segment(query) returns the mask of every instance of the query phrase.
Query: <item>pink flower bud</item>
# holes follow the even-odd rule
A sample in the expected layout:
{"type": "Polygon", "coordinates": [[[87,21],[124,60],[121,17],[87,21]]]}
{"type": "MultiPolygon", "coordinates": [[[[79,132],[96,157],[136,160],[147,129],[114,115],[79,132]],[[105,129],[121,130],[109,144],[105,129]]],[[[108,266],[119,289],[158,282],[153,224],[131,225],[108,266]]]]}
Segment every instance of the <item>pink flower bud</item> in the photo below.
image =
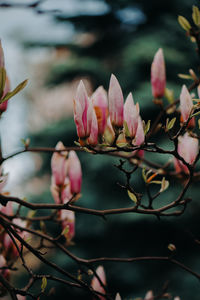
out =
{"type": "Polygon", "coordinates": [[[53,175],[52,177],[50,189],[55,202],[57,204],[65,203],[69,201],[72,197],[70,185],[69,179],[67,176],[65,179],[64,185],[60,186],[57,186],[55,183],[53,175]]]}
{"type": "Polygon", "coordinates": [[[80,82],[77,89],[76,95],[74,101],[74,118],[77,130],[77,133],[80,139],[84,139],[88,137],[89,137],[91,129],[92,119],[92,114],[93,106],[92,101],[89,100],[85,87],[82,81],[80,81],[80,82]]]}
{"type": "MultiPolygon", "coordinates": [[[[93,290],[97,291],[103,294],[105,294],[105,290],[96,276],[94,276],[91,283],[91,288],[92,286],[93,290]]],[[[96,270],[96,272],[101,281],[104,286],[106,285],[106,278],[103,266],[99,266],[96,270]]],[[[103,300],[107,299],[105,297],[98,295],[99,299],[103,300]]]]}
{"type": "Polygon", "coordinates": [[[121,300],[121,297],[119,293],[117,293],[115,299],[116,300],[121,300]]]}
{"type": "MultiPolygon", "coordinates": [[[[51,162],[52,174],[54,178],[54,181],[56,185],[63,185],[64,183],[67,172],[67,162],[66,157],[68,152],[66,151],[62,152],[54,152],[54,154],[52,156],[51,162]]],[[[60,150],[65,149],[65,148],[62,142],[58,142],[55,149],[58,150],[60,150]]]]}
{"type": "Polygon", "coordinates": [[[147,292],[145,296],[144,300],[154,300],[154,296],[152,291],[151,290],[147,292]]]}
{"type": "Polygon", "coordinates": [[[67,240],[67,242],[70,242],[74,236],[75,234],[75,215],[73,211],[65,210],[61,210],[60,213],[60,218],[62,222],[62,227],[63,231],[67,226],[68,228],[68,229],[65,234],[65,236],[67,240]]]}
{"type": "MultiPolygon", "coordinates": [[[[132,141],[132,144],[135,145],[139,146],[143,144],[145,140],[145,136],[143,127],[143,123],[141,118],[139,115],[138,120],[138,125],[136,133],[135,140],[132,141]]],[[[144,155],[144,150],[142,150],[136,151],[138,150],[132,152],[133,155],[137,153],[137,157],[138,156],[142,158],[144,155]]]]}
{"type": "Polygon", "coordinates": [[[74,194],[80,193],[81,189],[82,179],[82,174],[81,165],[78,157],[75,152],[76,151],[71,151],[69,152],[68,165],[68,172],[70,183],[71,193],[74,194]]]}
{"type": "Polygon", "coordinates": [[[160,48],[156,53],[153,60],[151,67],[151,78],[152,93],[154,97],[155,98],[162,98],[164,95],[166,83],[166,78],[165,63],[163,54],[163,50],[160,48]]]}
{"type": "Polygon", "coordinates": [[[103,87],[101,86],[97,88],[97,89],[93,94],[91,98],[93,100],[93,104],[97,118],[98,124],[98,133],[99,135],[103,135],[107,124],[108,110],[108,104],[107,93],[103,87]]]}
{"type": "Polygon", "coordinates": [[[139,112],[139,108],[138,104],[134,105],[134,101],[131,93],[129,93],[124,105],[124,123],[125,121],[128,129],[127,131],[125,126],[125,133],[126,137],[134,138],[136,134],[136,132],[138,125],[139,112]]]}
{"type": "Polygon", "coordinates": [[[118,128],[123,127],[123,96],[121,88],[118,81],[114,75],[112,73],[110,81],[108,96],[109,102],[109,111],[111,123],[113,126],[118,128]]]}
{"type": "MultiPolygon", "coordinates": [[[[188,119],[191,113],[193,107],[193,103],[192,98],[186,86],[184,85],[183,85],[180,96],[180,105],[181,117],[181,121],[186,122],[188,119]]],[[[195,119],[193,118],[192,118],[189,123],[188,125],[192,127],[194,127],[195,123],[195,119]]]]}
{"type": "Polygon", "coordinates": [[[4,54],[1,41],[0,42],[0,68],[4,68],[4,63],[5,65],[4,60],[4,54]]]}
{"type": "Polygon", "coordinates": [[[94,109],[93,108],[92,115],[92,119],[91,130],[90,135],[88,139],[88,143],[93,146],[96,146],[98,143],[98,124],[96,114],[94,109]]]}
{"type": "MultiPolygon", "coordinates": [[[[178,144],[178,150],[177,148],[178,153],[188,164],[192,165],[194,162],[198,154],[199,150],[199,144],[197,139],[190,136],[189,136],[187,132],[184,135],[184,136],[179,137],[178,144]]],[[[186,173],[187,175],[189,172],[189,171],[186,165],[183,164],[182,161],[179,160],[175,158],[174,161],[174,165],[177,173],[182,172],[186,173]]]]}

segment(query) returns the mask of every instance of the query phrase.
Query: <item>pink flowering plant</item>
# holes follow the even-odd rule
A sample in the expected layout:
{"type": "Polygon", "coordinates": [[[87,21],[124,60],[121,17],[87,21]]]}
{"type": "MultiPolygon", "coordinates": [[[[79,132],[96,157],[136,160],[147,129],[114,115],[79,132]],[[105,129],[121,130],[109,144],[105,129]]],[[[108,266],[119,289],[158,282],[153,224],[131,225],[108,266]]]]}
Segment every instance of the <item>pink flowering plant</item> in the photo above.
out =
{"type": "MultiPolygon", "coordinates": [[[[24,299],[28,297],[35,299],[39,299],[46,295],[47,286],[49,281],[54,281],[75,289],[82,289],[86,294],[87,299],[124,299],[116,286],[114,291],[109,289],[109,279],[106,279],[107,268],[105,262],[133,264],[137,261],[164,261],[188,273],[195,278],[200,279],[200,272],[195,271],[188,265],[175,258],[176,246],[170,243],[168,247],[169,254],[165,256],[155,256],[117,257],[96,257],[95,252],[92,258],[79,257],[78,252],[73,251],[73,247],[78,247],[74,241],[77,233],[76,222],[80,214],[85,214],[103,218],[110,215],[131,214],[150,215],[155,216],[159,219],[163,217],[177,217],[182,215],[192,203],[192,199],[189,195],[189,189],[193,182],[199,180],[200,174],[198,164],[200,154],[199,147],[199,123],[198,116],[200,112],[200,78],[191,71],[193,81],[190,86],[180,85],[180,95],[176,100],[172,97],[167,88],[167,80],[164,54],[164,50],[160,48],[152,59],[150,74],[152,105],[156,105],[160,108],[160,112],[154,120],[143,120],[140,102],[131,92],[125,98],[120,83],[115,75],[111,75],[107,90],[101,86],[90,95],[81,79],[72,99],[74,107],[74,120],[77,132],[77,139],[73,147],[66,146],[59,140],[55,148],[39,147],[31,147],[29,141],[24,141],[24,148],[5,157],[1,155],[0,184],[0,295],[9,294],[12,299],[24,299]],[[82,179],[85,175],[78,156],[80,152],[86,152],[90,155],[105,155],[119,158],[118,169],[125,177],[125,183],[120,185],[127,195],[127,202],[124,207],[97,209],[78,204],[79,198],[84,204],[84,197],[81,193],[82,179]],[[9,174],[5,174],[3,170],[3,163],[13,157],[25,152],[52,152],[51,164],[51,181],[49,187],[52,197],[52,203],[33,203],[26,199],[21,199],[11,195],[6,189],[9,174]],[[50,249],[62,252],[65,256],[76,264],[76,272],[70,272],[60,264],[55,263],[50,249]],[[47,266],[55,271],[55,275],[34,272],[28,259],[29,255],[37,259],[42,265],[47,266]],[[28,275],[28,279],[23,287],[14,286],[12,278],[18,274],[18,268],[19,262],[28,275]],[[171,187],[173,180],[178,181],[181,188],[179,194],[165,202],[160,200],[171,187]],[[139,192],[130,177],[137,171],[145,188],[139,192]],[[170,147],[164,147],[153,140],[158,131],[162,132],[170,147]],[[51,222],[59,232],[57,236],[53,236],[46,228],[46,222],[51,222]],[[157,163],[157,156],[164,156],[164,164],[157,163]],[[32,288],[39,283],[40,287],[39,291],[33,293],[32,288]],[[27,216],[21,212],[21,208],[28,208],[27,216]],[[40,230],[35,229],[34,224],[40,224],[40,230]],[[191,92],[196,92],[197,97],[192,96],[191,92]],[[39,216],[34,214],[39,211],[39,216]]],[[[0,44],[0,113],[4,113],[11,98],[26,86],[27,81],[23,81],[12,91],[6,71],[3,49],[0,44]]],[[[187,33],[187,36],[192,37],[200,46],[200,33],[197,29],[200,25],[200,12],[197,7],[193,7],[193,26],[181,15],[178,19],[180,24],[187,33]]],[[[157,294],[147,287],[145,295],[141,295],[143,300],[168,299],[179,300],[179,296],[171,295],[165,287],[157,294]]],[[[123,254],[123,245],[120,246],[123,254]]]]}

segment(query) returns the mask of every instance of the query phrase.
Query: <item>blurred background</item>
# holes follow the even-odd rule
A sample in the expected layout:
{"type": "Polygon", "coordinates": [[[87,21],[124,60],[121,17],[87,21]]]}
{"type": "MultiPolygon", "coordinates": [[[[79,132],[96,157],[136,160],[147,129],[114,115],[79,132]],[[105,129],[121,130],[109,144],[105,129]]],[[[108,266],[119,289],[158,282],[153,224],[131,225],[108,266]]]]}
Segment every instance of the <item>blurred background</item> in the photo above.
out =
{"type": "MultiPolygon", "coordinates": [[[[89,94],[101,84],[108,90],[110,74],[114,73],[120,81],[125,98],[131,90],[135,101],[140,103],[143,120],[154,119],[158,113],[158,108],[153,105],[150,84],[150,68],[153,57],[158,48],[163,48],[166,61],[167,75],[167,87],[174,90],[175,97],[178,97],[183,83],[189,83],[177,77],[177,73],[187,73],[190,67],[197,71],[199,63],[195,50],[195,46],[180,27],[176,17],[181,14],[191,20],[192,5],[198,5],[200,1],[174,0],[163,1],[155,0],[46,0],[34,8],[26,7],[32,0],[11,0],[12,7],[0,7],[0,35],[5,53],[6,67],[13,87],[26,78],[30,79],[26,89],[9,102],[8,109],[3,115],[1,122],[1,137],[4,156],[9,154],[23,146],[20,139],[30,137],[32,146],[45,146],[54,147],[60,139],[66,146],[73,145],[77,137],[72,112],[73,97],[79,80],[83,77],[89,94]]],[[[175,244],[177,249],[177,258],[198,272],[200,268],[199,253],[199,245],[193,241],[200,236],[199,223],[200,212],[198,186],[194,185],[190,191],[194,200],[183,216],[159,220],[152,216],[130,215],[108,216],[106,221],[94,216],[76,214],[76,233],[73,246],[69,250],[83,258],[93,258],[103,256],[127,257],[157,255],[164,256],[169,254],[167,247],[169,243],[175,244]]],[[[105,263],[105,268],[109,291],[114,294],[119,291],[123,299],[132,299],[144,296],[146,291],[151,289],[157,294],[161,291],[164,284],[169,281],[168,291],[174,296],[178,295],[183,299],[199,299],[200,289],[199,282],[194,277],[175,266],[162,262],[142,262],[129,264],[117,264],[105,263]]],[[[116,167],[117,160],[110,157],[92,156],[86,153],[79,154],[83,170],[83,183],[82,196],[77,205],[99,209],[131,206],[132,204],[126,193],[115,183],[125,180],[116,167]]],[[[40,202],[54,202],[50,193],[50,163],[51,155],[26,154],[11,159],[5,163],[4,170],[10,174],[7,189],[14,196],[27,197],[29,201],[40,202]]],[[[60,288],[57,284],[48,282],[46,299],[60,297],[65,293],[67,299],[91,299],[85,292],[65,287],[60,288]]],[[[77,266],[67,257],[52,251],[49,258],[77,275],[77,266]]],[[[174,199],[182,187],[178,182],[170,182],[170,188],[158,200],[157,206],[174,199]]],[[[132,179],[135,190],[139,192],[144,188],[140,172],[136,172],[132,179]]],[[[53,272],[41,265],[31,257],[32,265],[37,273],[53,272]]],[[[22,276],[18,278],[13,276],[13,281],[21,287],[27,278],[22,269],[22,276]]],[[[167,147],[162,135],[158,134],[154,140],[167,147]]],[[[150,157],[160,163],[166,162],[169,157],[158,156],[154,158],[150,157]]],[[[55,235],[58,230],[46,223],[48,231],[55,235]]]]}

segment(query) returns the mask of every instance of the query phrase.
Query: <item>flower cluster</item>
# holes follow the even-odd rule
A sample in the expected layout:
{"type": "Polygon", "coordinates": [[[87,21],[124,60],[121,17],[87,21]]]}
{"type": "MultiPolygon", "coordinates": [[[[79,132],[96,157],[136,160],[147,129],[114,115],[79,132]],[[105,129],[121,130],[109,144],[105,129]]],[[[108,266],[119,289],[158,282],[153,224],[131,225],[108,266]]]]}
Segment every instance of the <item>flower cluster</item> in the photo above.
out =
{"type": "Polygon", "coordinates": [[[116,77],[112,74],[110,81],[108,93],[105,91],[103,87],[100,87],[89,97],[82,81],[79,83],[74,101],[74,118],[79,139],[80,145],[88,145],[95,146],[98,144],[103,142],[109,144],[113,144],[114,140],[117,143],[123,141],[132,145],[142,145],[144,142],[144,132],[143,125],[139,110],[139,103],[135,104],[131,92],[128,96],[124,104],[123,94],[119,83],[116,77]]]}
{"type": "MultiPolygon", "coordinates": [[[[62,142],[58,142],[55,149],[59,151],[54,153],[52,156],[51,163],[52,174],[51,191],[54,199],[57,204],[63,204],[68,202],[72,199],[74,195],[79,194],[81,190],[82,176],[81,165],[77,155],[74,151],[67,152],[62,142]]],[[[59,216],[63,230],[66,231],[65,236],[68,242],[70,242],[74,235],[75,231],[75,219],[74,212],[69,210],[59,210],[59,216]],[[65,230],[67,226],[68,230],[65,230]]]]}

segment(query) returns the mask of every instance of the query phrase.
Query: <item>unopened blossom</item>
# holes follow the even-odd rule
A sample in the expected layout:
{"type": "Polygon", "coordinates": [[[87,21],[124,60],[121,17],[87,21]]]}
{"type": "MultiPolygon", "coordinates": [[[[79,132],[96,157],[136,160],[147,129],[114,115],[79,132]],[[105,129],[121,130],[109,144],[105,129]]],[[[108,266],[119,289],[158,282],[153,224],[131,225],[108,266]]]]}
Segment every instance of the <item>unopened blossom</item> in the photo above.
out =
{"type": "MultiPolygon", "coordinates": [[[[185,161],[186,162],[191,165],[193,164],[198,154],[199,150],[199,144],[197,139],[192,137],[186,132],[184,135],[179,137],[178,142],[178,146],[177,151],[178,153],[185,161]]],[[[182,161],[175,158],[174,161],[175,168],[177,173],[181,172],[188,173],[189,173],[189,171],[187,167],[182,161]]]]}
{"type": "Polygon", "coordinates": [[[60,204],[68,202],[72,197],[71,189],[70,184],[69,178],[68,176],[66,177],[63,185],[61,186],[56,185],[55,182],[53,175],[51,179],[51,184],[50,189],[53,197],[56,204],[60,204]]]}
{"type": "Polygon", "coordinates": [[[94,108],[92,111],[92,119],[91,128],[90,135],[87,141],[89,145],[94,146],[96,146],[98,143],[98,123],[96,114],[94,108]]]}
{"type": "MultiPolygon", "coordinates": [[[[138,124],[136,133],[135,138],[132,142],[133,145],[135,146],[139,146],[143,144],[145,140],[145,136],[143,127],[143,123],[141,118],[139,115],[138,120],[138,124]]],[[[133,156],[135,154],[141,158],[144,156],[144,150],[137,150],[132,152],[133,156]]]]}
{"type": "Polygon", "coordinates": [[[139,110],[139,106],[137,103],[135,106],[133,98],[131,93],[129,93],[124,105],[124,111],[125,135],[127,137],[134,138],[136,134],[137,127],[138,127],[139,110]]]}
{"type": "Polygon", "coordinates": [[[90,100],[87,94],[83,81],[80,81],[80,82],[78,86],[74,101],[74,118],[78,135],[81,141],[89,137],[91,131],[92,117],[92,113],[93,107],[92,100],[90,100]]]}
{"type": "Polygon", "coordinates": [[[75,194],[80,193],[81,189],[82,179],[82,174],[81,165],[78,157],[75,151],[71,151],[69,152],[68,165],[68,174],[70,182],[70,189],[72,194],[75,194]]]}
{"type": "MultiPolygon", "coordinates": [[[[192,98],[186,86],[184,85],[183,85],[180,96],[180,107],[181,117],[181,121],[186,122],[188,119],[190,115],[193,108],[193,103],[192,98]]],[[[195,121],[194,118],[192,118],[189,123],[188,125],[193,127],[195,125],[195,121]]]]}
{"type": "Polygon", "coordinates": [[[101,86],[99,87],[98,87],[91,97],[97,118],[98,126],[98,135],[103,135],[107,124],[108,110],[108,98],[107,93],[103,87],[101,86]]]}
{"type": "Polygon", "coordinates": [[[152,291],[151,290],[147,292],[145,296],[144,300],[154,300],[154,296],[152,291]]]}
{"type": "MultiPolygon", "coordinates": [[[[55,184],[58,185],[63,185],[64,183],[67,172],[67,162],[66,158],[68,153],[67,151],[62,151],[64,152],[54,152],[52,156],[51,163],[52,175],[54,178],[55,184]]],[[[65,149],[65,148],[62,142],[58,142],[55,149],[57,150],[61,150],[65,149]]]]}
{"type": "Polygon", "coordinates": [[[116,300],[121,300],[121,297],[119,293],[117,293],[115,299],[116,300]]]}
{"type": "Polygon", "coordinates": [[[161,98],[164,96],[166,84],[166,76],[165,63],[164,59],[163,50],[160,48],[156,53],[153,60],[151,67],[151,81],[152,93],[155,99],[156,98],[161,98]]]}
{"type": "Polygon", "coordinates": [[[123,96],[121,88],[119,83],[116,77],[112,74],[111,77],[110,82],[108,95],[109,105],[109,110],[110,120],[112,125],[114,129],[123,127],[123,96]]]}
{"type": "MultiPolygon", "coordinates": [[[[7,94],[9,91],[10,93],[10,82],[8,77],[6,77],[6,80],[4,89],[2,97],[3,99],[7,94]]],[[[0,104],[0,113],[2,113],[7,110],[8,100],[4,101],[4,102],[0,104]]]]}
{"type": "Polygon", "coordinates": [[[64,235],[65,235],[66,238],[68,243],[71,241],[75,234],[75,215],[73,211],[67,210],[61,210],[60,213],[60,217],[62,226],[62,230],[66,231],[64,235]]]}
{"type": "MultiPolygon", "coordinates": [[[[91,287],[94,288],[92,289],[103,294],[105,294],[105,290],[103,286],[101,284],[99,280],[100,279],[103,285],[105,286],[106,284],[106,278],[103,266],[98,266],[98,268],[96,270],[97,276],[98,274],[99,279],[95,276],[93,278],[91,283],[91,287]]],[[[98,295],[99,299],[103,300],[107,299],[104,296],[98,295]]]]}

